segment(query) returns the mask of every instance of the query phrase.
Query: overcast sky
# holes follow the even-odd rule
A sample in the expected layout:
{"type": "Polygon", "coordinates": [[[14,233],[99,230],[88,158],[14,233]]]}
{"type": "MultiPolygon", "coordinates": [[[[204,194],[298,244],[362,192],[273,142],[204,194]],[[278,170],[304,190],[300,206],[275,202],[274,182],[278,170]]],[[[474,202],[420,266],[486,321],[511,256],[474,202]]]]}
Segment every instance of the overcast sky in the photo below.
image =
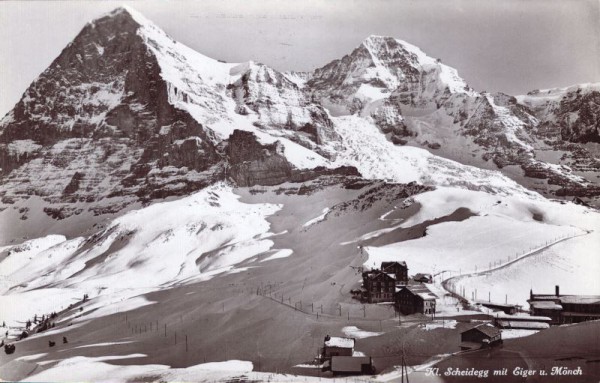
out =
{"type": "Polygon", "coordinates": [[[428,54],[456,68],[464,79],[477,90],[500,91],[511,94],[521,94],[537,88],[559,87],[586,82],[600,82],[600,0],[510,0],[496,1],[466,0],[462,1],[436,0],[389,1],[385,0],[272,1],[226,0],[222,1],[126,1],[0,2],[0,116],[9,111],[19,99],[26,88],[51,62],[87,22],[124,3],[134,7],[176,39],[206,55],[229,62],[258,61],[280,70],[312,70],[348,53],[370,34],[393,36],[418,46],[428,54]]]}

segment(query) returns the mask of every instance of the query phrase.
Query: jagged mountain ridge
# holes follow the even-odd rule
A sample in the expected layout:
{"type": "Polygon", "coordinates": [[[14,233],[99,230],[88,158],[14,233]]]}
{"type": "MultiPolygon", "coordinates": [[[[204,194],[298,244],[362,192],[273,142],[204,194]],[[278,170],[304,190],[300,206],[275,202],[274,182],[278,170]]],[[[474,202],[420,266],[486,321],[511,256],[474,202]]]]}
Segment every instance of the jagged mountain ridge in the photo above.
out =
{"type": "Polygon", "coordinates": [[[517,97],[519,103],[529,107],[540,123],[538,129],[555,134],[559,132],[563,140],[573,142],[593,142],[600,143],[600,119],[598,119],[600,104],[600,83],[592,83],[564,88],[558,88],[532,91],[525,95],[517,97]]]}
{"type": "MultiPolygon", "coordinates": [[[[408,144],[422,147],[444,157],[480,167],[492,169],[505,169],[504,173],[529,187],[548,194],[591,196],[598,195],[597,179],[585,169],[593,169],[597,160],[592,153],[580,154],[584,148],[576,144],[578,135],[566,134],[564,128],[558,140],[564,145],[560,148],[550,146],[544,141],[548,138],[538,134],[541,123],[533,111],[514,97],[502,94],[479,93],[470,88],[454,69],[429,56],[410,44],[390,37],[371,36],[350,54],[308,74],[305,89],[336,114],[357,114],[373,120],[393,143],[403,145],[408,144]],[[567,150],[567,156],[587,159],[587,166],[574,166],[573,162],[537,158],[538,151],[567,150]]],[[[595,124],[598,113],[593,107],[584,107],[586,126],[595,124]]],[[[569,110],[578,111],[582,102],[572,102],[569,110]]]]}
{"type": "MultiPolygon", "coordinates": [[[[175,41],[133,9],[120,8],[90,23],[31,86],[17,105],[0,123],[0,164],[3,173],[2,202],[7,206],[33,195],[41,196],[47,204],[60,205],[48,209],[47,214],[57,218],[80,213],[83,208],[73,203],[97,203],[94,214],[118,210],[129,203],[141,199],[146,201],[171,195],[184,195],[220,179],[232,177],[239,185],[268,184],[302,180],[331,171],[335,167],[353,165],[375,177],[384,177],[384,173],[371,171],[374,167],[354,161],[357,155],[348,151],[351,130],[341,129],[347,135],[343,138],[336,127],[348,123],[360,130],[373,123],[394,143],[422,146],[436,154],[468,164],[482,165],[453,157],[438,149],[436,136],[440,132],[474,143],[474,151],[486,161],[492,158],[498,165],[531,163],[533,157],[528,130],[536,120],[510,97],[500,98],[475,92],[460,78],[455,70],[426,55],[416,47],[392,38],[373,36],[368,38],[351,54],[311,73],[281,73],[258,63],[229,64],[208,58],[175,41]],[[262,154],[230,162],[231,154],[226,148],[235,129],[250,131],[252,135],[239,135],[248,147],[260,148],[262,154]],[[362,118],[361,122],[335,115],[353,113],[362,118]],[[427,114],[436,116],[437,122],[431,125],[422,117],[427,114]]],[[[559,181],[566,177],[575,183],[585,183],[562,168],[542,165],[542,169],[558,174],[559,181]]],[[[416,171],[412,180],[431,182],[416,171]]],[[[403,155],[403,160],[416,166],[417,161],[403,155]]],[[[398,181],[411,181],[404,176],[393,174],[398,181]]],[[[341,174],[357,174],[352,170],[343,168],[341,174]]],[[[475,177],[490,177],[472,171],[475,177]]],[[[446,163],[441,169],[456,168],[446,163]]]]}
{"type": "Polygon", "coordinates": [[[152,177],[160,178],[162,174],[151,174],[152,163],[161,168],[172,166],[202,173],[217,163],[219,158],[208,132],[193,118],[168,102],[169,87],[161,78],[161,70],[156,56],[152,55],[139,32],[140,26],[125,10],[121,9],[86,25],[80,33],[29,88],[14,109],[3,119],[0,139],[4,145],[1,167],[7,176],[5,188],[18,187],[20,178],[35,173],[41,175],[41,179],[31,181],[29,186],[41,195],[56,201],[74,198],[88,200],[100,196],[131,194],[141,195],[154,192],[152,177]],[[79,187],[75,190],[73,181],[70,190],[65,190],[65,183],[75,179],[79,187]],[[83,165],[89,161],[95,162],[93,167],[83,165]]]}
{"type": "MultiPolygon", "coordinates": [[[[2,202],[9,205],[33,195],[41,196],[47,204],[65,204],[47,211],[57,219],[80,213],[81,207],[71,207],[75,203],[89,203],[117,196],[119,201],[104,202],[93,208],[96,214],[119,209],[125,204],[139,199],[148,200],[173,195],[184,195],[224,177],[226,161],[222,143],[233,131],[240,119],[248,126],[259,125],[261,108],[270,102],[269,96],[253,90],[255,82],[269,84],[263,73],[271,73],[289,86],[271,86],[270,92],[279,93],[284,102],[277,102],[280,113],[267,115],[264,124],[302,132],[291,135],[305,145],[316,147],[315,141],[326,139],[332,133],[324,131],[332,125],[322,107],[311,105],[291,82],[268,68],[252,64],[225,64],[201,55],[168,37],[163,31],[130,8],[120,8],[87,25],[28,89],[13,110],[5,116],[0,124],[0,166],[3,178],[2,202]],[[241,118],[235,122],[236,111],[242,115],[242,108],[255,108],[256,121],[241,118]],[[251,91],[237,97],[244,86],[251,91]],[[256,76],[257,67],[263,74],[256,76]]],[[[300,146],[288,140],[287,146],[300,146]]]]}

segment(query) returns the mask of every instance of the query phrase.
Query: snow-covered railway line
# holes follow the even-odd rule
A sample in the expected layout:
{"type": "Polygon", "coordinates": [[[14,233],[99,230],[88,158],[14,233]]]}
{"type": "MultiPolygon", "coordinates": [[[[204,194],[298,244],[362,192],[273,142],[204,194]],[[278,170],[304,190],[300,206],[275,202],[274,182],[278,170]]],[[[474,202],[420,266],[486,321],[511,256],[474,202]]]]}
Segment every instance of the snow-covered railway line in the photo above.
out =
{"type": "MultiPolygon", "coordinates": [[[[464,296],[461,292],[457,291],[455,282],[459,279],[464,278],[468,278],[487,275],[490,273],[504,269],[512,265],[525,259],[540,253],[549,248],[563,242],[579,237],[591,234],[594,230],[585,230],[585,232],[559,238],[553,242],[548,243],[524,253],[524,254],[513,259],[509,259],[508,261],[484,270],[459,274],[459,275],[452,276],[446,279],[442,280],[441,285],[448,292],[466,301],[470,300],[468,297],[464,296]]],[[[447,271],[443,271],[438,274],[441,274],[447,271]]]]}

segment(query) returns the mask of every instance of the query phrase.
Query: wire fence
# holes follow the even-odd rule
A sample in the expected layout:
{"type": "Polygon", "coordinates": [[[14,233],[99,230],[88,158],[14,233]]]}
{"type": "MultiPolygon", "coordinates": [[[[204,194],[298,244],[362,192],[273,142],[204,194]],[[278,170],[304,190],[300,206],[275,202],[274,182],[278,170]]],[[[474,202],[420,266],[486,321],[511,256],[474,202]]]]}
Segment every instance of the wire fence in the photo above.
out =
{"type": "MultiPolygon", "coordinates": [[[[475,301],[479,299],[477,289],[472,289],[468,290],[463,286],[458,286],[461,278],[475,277],[485,275],[491,272],[503,269],[524,259],[540,253],[550,247],[567,240],[578,237],[590,234],[590,229],[583,232],[578,233],[575,231],[571,234],[566,234],[556,237],[552,240],[541,243],[539,245],[531,246],[527,249],[516,252],[514,256],[508,256],[505,260],[501,259],[489,262],[487,266],[481,267],[475,264],[473,271],[463,272],[460,268],[458,274],[442,280],[442,286],[449,292],[464,302],[471,301],[475,301]]],[[[505,296],[505,304],[508,304],[508,295],[505,296]]],[[[488,301],[491,300],[488,293],[488,301]]],[[[442,276],[445,271],[440,273],[442,276]]]]}

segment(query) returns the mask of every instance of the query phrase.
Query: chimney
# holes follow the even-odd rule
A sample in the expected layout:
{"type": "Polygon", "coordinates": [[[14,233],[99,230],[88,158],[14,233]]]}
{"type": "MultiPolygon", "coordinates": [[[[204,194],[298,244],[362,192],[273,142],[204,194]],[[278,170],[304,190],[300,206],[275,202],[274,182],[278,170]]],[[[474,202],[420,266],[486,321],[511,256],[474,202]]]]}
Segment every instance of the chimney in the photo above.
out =
{"type": "Polygon", "coordinates": [[[559,285],[556,285],[555,288],[555,294],[557,297],[560,296],[559,291],[559,285]]]}

